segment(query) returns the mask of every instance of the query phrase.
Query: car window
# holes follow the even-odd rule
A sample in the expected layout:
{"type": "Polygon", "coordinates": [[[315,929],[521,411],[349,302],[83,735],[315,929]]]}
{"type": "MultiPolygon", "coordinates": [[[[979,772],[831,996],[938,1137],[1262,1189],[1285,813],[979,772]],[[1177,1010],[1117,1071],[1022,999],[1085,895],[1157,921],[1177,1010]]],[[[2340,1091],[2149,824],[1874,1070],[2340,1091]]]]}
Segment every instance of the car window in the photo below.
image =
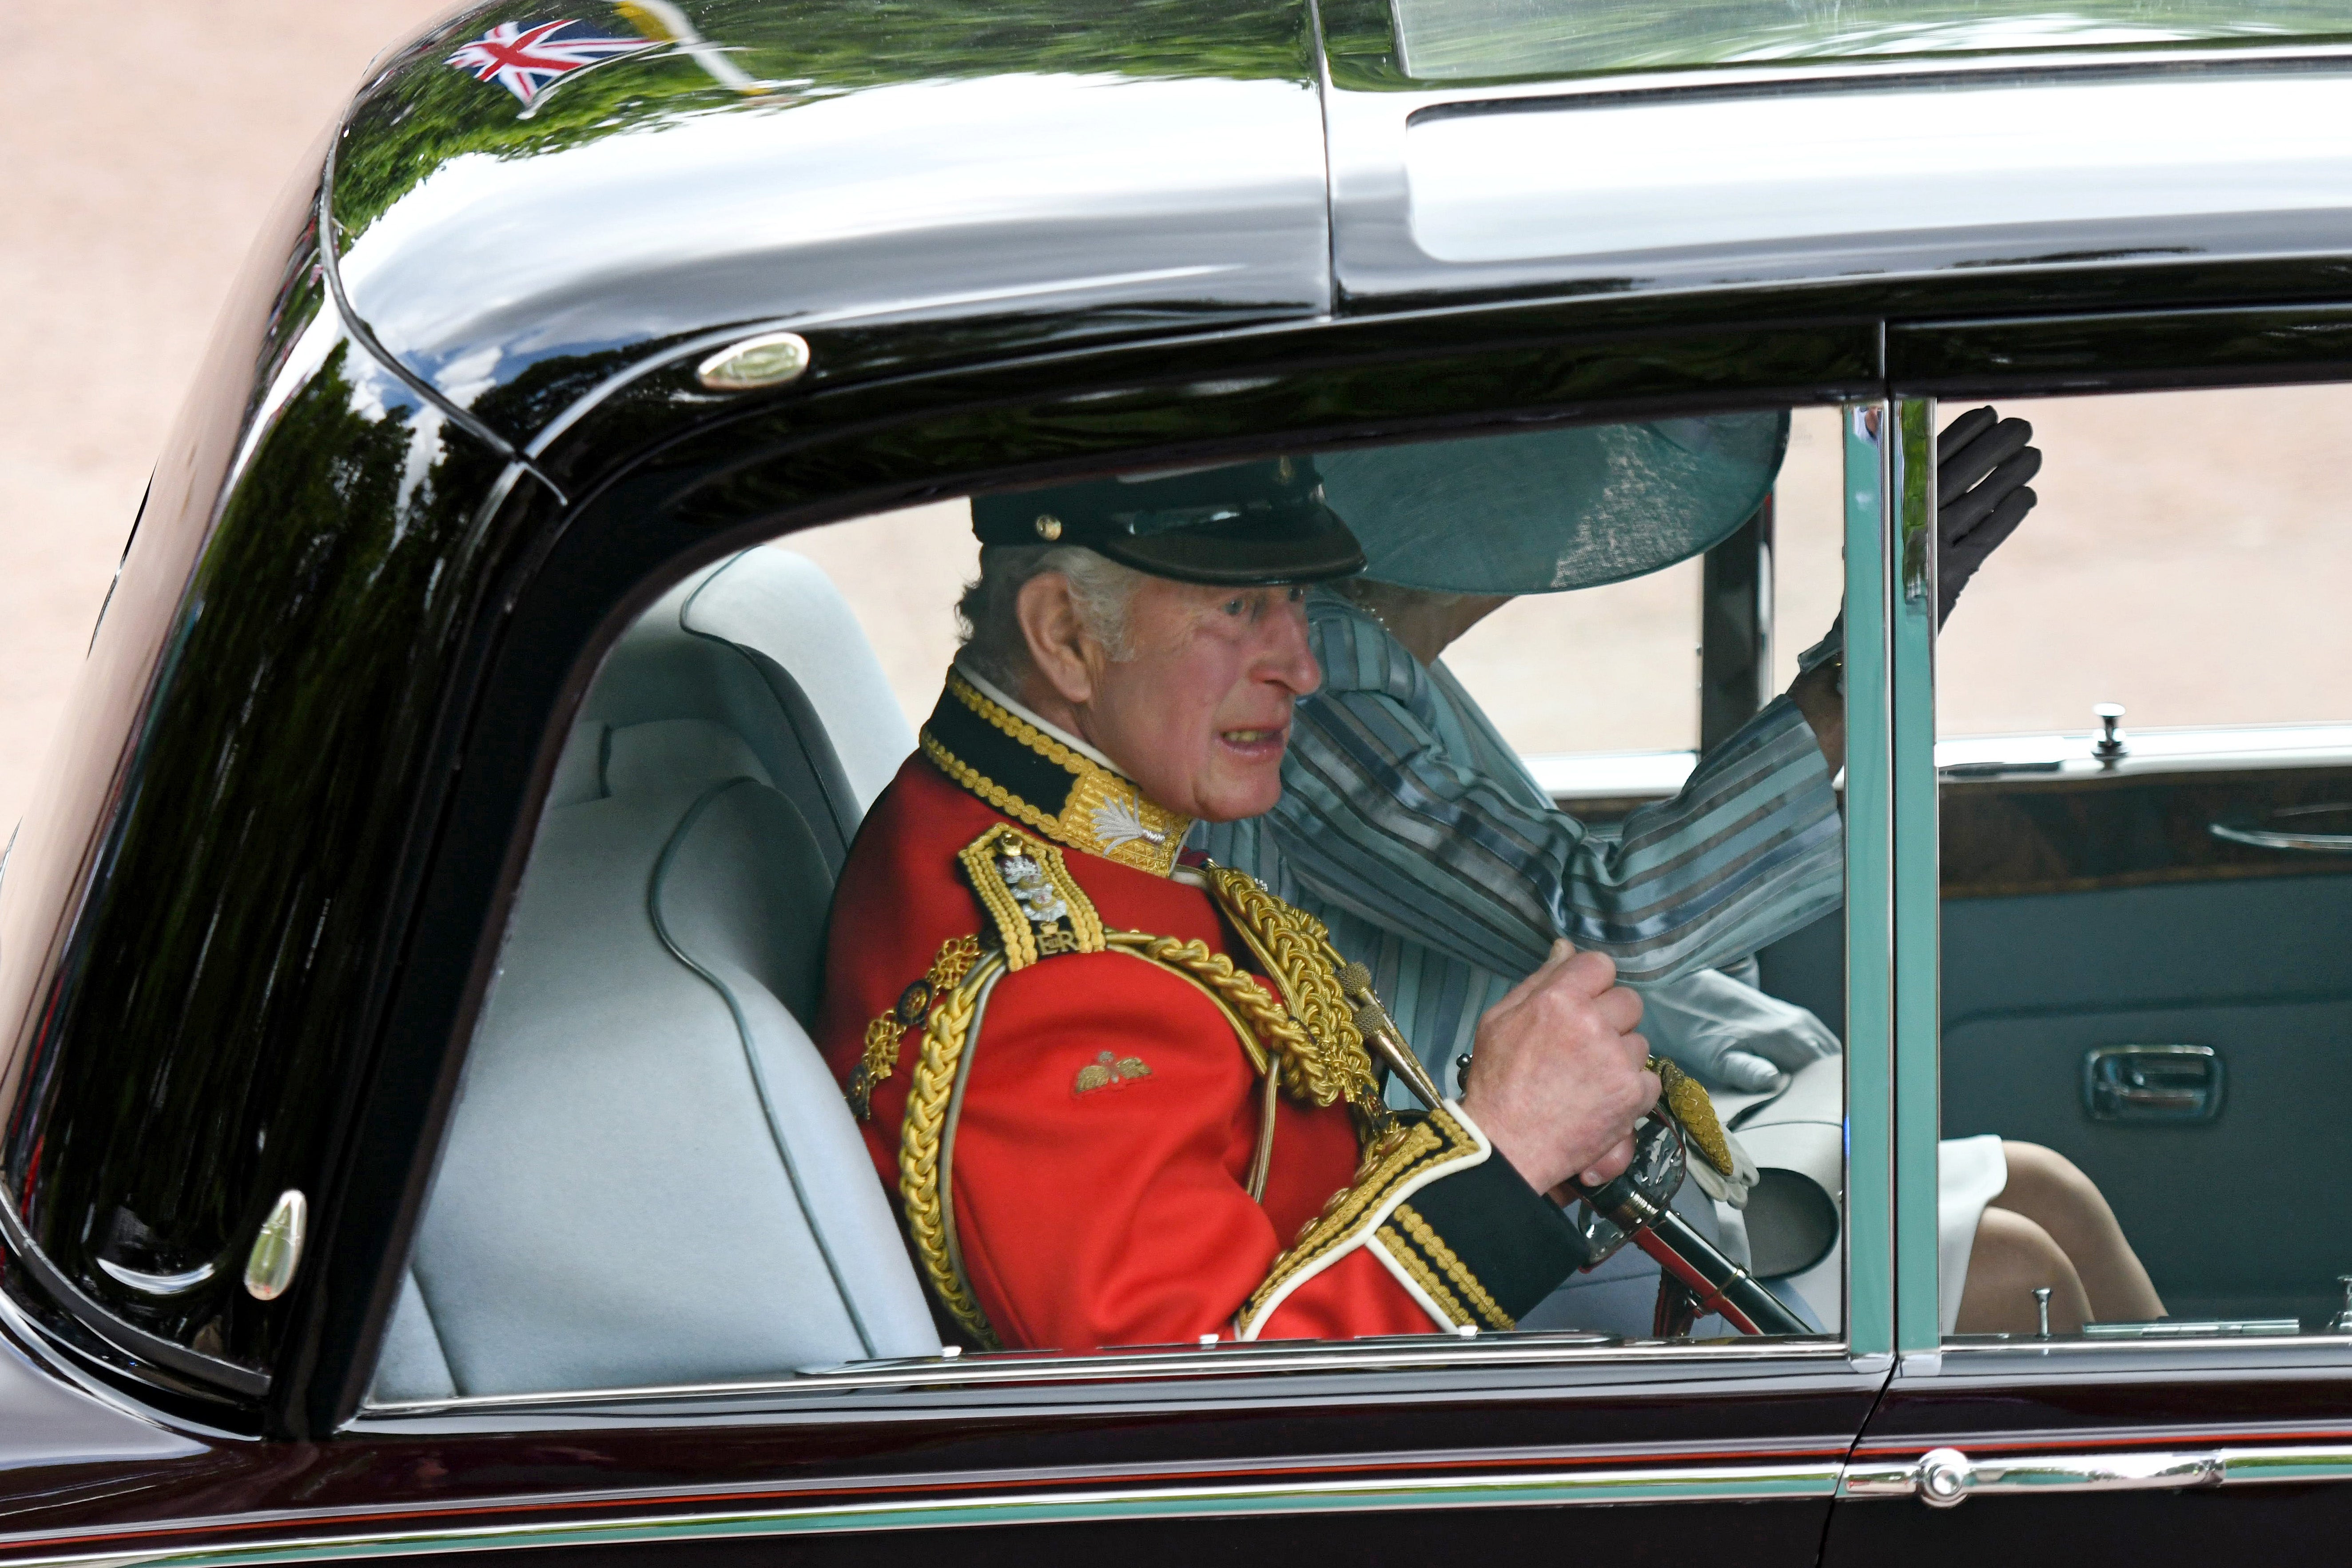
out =
{"type": "MultiPolygon", "coordinates": [[[[1448,647],[1444,660],[1556,800],[1605,819],[1622,814],[1628,804],[1668,795],[1686,780],[1705,739],[1720,741],[1759,703],[1718,720],[1723,734],[1702,737],[1702,685],[1709,664],[1703,601],[1712,562],[1719,579],[1744,552],[1755,617],[1753,647],[1717,647],[1717,666],[1749,653],[1768,668],[1754,689],[1759,698],[1783,691],[1798,674],[1798,658],[1835,618],[1841,583],[1841,453],[1836,411],[1801,408],[1791,413],[1788,448],[1774,485],[1770,510],[1706,554],[1633,579],[1570,593],[1515,597],[1448,647]]],[[[1738,629],[1717,627],[1722,643],[1738,642],[1738,629]]]]}
{"type": "Polygon", "coordinates": [[[2336,385],[2076,398],[2001,405],[2033,425],[2039,504],[1958,604],[1936,647],[1942,858],[1941,1329],[1962,1342],[2041,1333],[2043,1289],[2052,1333],[2101,1336],[2314,1331],[2332,1327],[2344,1305],[2346,1199],[2312,1135],[2352,1094],[2340,1047],[2352,1018],[2341,938],[2352,899],[2352,631],[2339,603],[2352,558],[2340,493],[2352,391],[2336,385]],[[2276,1203],[2224,1206],[2187,1198],[2254,1171],[2276,1203]]]}
{"type": "Polygon", "coordinates": [[[1116,476],[874,516],[760,543],[673,583],[609,648],[564,739],[389,1328],[373,1396],[380,1406],[619,1388],[779,1382],[892,1359],[1516,1333],[1575,1346],[1840,1332],[1843,1064],[1837,1020],[1765,990],[1757,952],[1835,919],[1844,872],[1834,757],[1779,680],[1695,771],[1699,558],[1779,499],[1801,564],[1800,647],[1827,632],[1837,604],[1832,413],[1765,411],[1618,426],[1580,426],[1116,476]],[[1633,1186],[1540,1195],[1473,1117],[1486,1018],[1562,936],[1605,952],[1639,993],[1665,1098],[1640,1131],[1633,1186]],[[1294,503],[1284,528],[1344,522],[1370,563],[1362,577],[1241,591],[1152,574],[1066,542],[1108,517],[1114,551],[1294,503]],[[1563,810],[1530,771],[1534,747],[1601,751],[1679,748],[1685,779],[1600,812],[1563,810]],[[1279,767],[1279,802],[1244,813],[1209,791],[1178,812],[1137,784],[1195,731],[1279,767]],[[1284,749],[1253,711],[1202,728],[1182,694],[1236,647],[1289,686],[1284,749]],[[1024,584],[1050,581],[1087,676],[1102,707],[1043,675],[1024,584]],[[1672,1216],[1638,1235],[1639,1197],[1672,1216]]]}
{"type": "Polygon", "coordinates": [[[2352,26],[2352,12],[2340,4],[2305,4],[2252,9],[2213,5],[2101,0],[2059,7],[2021,0],[1999,4],[1897,0],[1829,7],[1797,7],[1744,0],[1668,6],[1640,0],[1595,5],[1558,0],[1392,0],[1399,47],[1411,75],[1432,79],[1705,66],[1741,62],[1849,59],[2262,39],[2265,41],[2339,35],[2352,26]]]}

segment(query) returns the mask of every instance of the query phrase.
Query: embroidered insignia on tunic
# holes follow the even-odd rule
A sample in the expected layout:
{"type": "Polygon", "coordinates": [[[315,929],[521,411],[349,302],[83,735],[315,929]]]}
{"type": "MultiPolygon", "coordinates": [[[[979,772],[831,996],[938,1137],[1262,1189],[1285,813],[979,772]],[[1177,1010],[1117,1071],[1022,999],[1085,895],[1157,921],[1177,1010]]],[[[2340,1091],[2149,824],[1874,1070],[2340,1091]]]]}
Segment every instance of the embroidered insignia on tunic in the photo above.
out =
{"type": "Polygon", "coordinates": [[[1104,928],[1092,902],[1071,876],[1058,848],[1028,837],[1008,824],[999,824],[968,845],[958,856],[971,884],[997,929],[1009,968],[1016,971],[1056,953],[1101,952],[1106,944],[1104,928]]]}
{"type": "Polygon", "coordinates": [[[1150,1068],[1137,1056],[1116,1057],[1112,1051],[1099,1052],[1096,1060],[1080,1068],[1074,1080],[1073,1094],[1083,1095],[1103,1089],[1121,1088],[1129,1082],[1150,1077],[1150,1068]]]}
{"type": "Polygon", "coordinates": [[[890,1011],[873,1019],[865,1029],[862,1057],[853,1068],[845,1093],[854,1113],[861,1121],[870,1119],[874,1089],[894,1073],[905,1033],[924,1023],[936,998],[957,984],[981,954],[977,937],[962,936],[944,942],[928,974],[908,984],[890,1011]]]}
{"type": "Polygon", "coordinates": [[[1147,825],[1142,819],[1135,798],[1116,795],[1094,806],[1088,815],[1095,831],[1108,851],[1139,840],[1159,847],[1169,842],[1165,830],[1147,825]]]}
{"type": "Polygon", "coordinates": [[[919,734],[920,748],[949,777],[1005,814],[1061,844],[1162,877],[1171,874],[1192,819],[1151,802],[1131,781],[1065,745],[990,698],[951,669],[940,705],[919,734]]]}

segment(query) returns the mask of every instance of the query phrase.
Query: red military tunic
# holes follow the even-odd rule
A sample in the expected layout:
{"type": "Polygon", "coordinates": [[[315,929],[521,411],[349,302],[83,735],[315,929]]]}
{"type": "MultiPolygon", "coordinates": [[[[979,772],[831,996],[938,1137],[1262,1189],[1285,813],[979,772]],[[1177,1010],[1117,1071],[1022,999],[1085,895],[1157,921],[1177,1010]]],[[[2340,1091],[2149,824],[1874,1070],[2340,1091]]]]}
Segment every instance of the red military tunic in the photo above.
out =
{"type": "MultiPolygon", "coordinates": [[[[1466,1322],[1502,1329],[1582,1259],[1571,1227],[1511,1170],[1456,1105],[1400,1124],[1362,1146],[1388,1120],[1360,1045],[1295,1026],[1293,1047],[1267,1049],[1244,1015],[1253,1002],[1280,1024],[1296,1019],[1205,879],[1174,864],[1187,822],[1156,806],[1120,776],[961,679],[952,679],[922,742],[868,815],[845,867],[831,916],[821,1047],[857,1107],[877,1170],[898,1201],[936,1293],[978,1343],[1071,1351],[1223,1337],[1327,1338],[1446,1330],[1466,1322]],[[1259,1067],[1288,1048],[1304,1059],[1284,1077],[1260,1197],[1250,1194],[1267,1100],[1259,1067]],[[1217,954],[1256,975],[1219,978],[1217,954]]],[[[1267,919],[1311,920],[1259,892],[1248,901],[1267,919]]]]}

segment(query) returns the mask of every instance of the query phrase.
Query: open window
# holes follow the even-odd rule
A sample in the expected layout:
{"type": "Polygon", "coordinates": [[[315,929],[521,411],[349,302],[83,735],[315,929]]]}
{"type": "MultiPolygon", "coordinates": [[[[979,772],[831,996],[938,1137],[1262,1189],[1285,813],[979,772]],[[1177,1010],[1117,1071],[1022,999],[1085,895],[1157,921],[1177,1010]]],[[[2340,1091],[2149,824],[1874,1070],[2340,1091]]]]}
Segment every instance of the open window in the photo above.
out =
{"type": "MultiPolygon", "coordinates": [[[[825,1012],[828,909],[868,814],[903,770],[933,769],[917,744],[958,648],[957,599],[981,565],[964,500],[848,521],[750,547],[670,584],[612,644],[568,727],[374,1378],[378,1407],[586,1391],[819,1382],[864,1366],[974,1354],[904,1222],[898,1126],[863,1122],[851,1089],[862,1048],[825,1012]]],[[[1434,855],[1364,827],[1282,816],[1193,827],[1189,849],[1251,875],[1326,923],[1339,952],[1361,959],[1425,1071],[1454,1096],[1480,1013],[1538,958],[1550,935],[1510,926],[1553,885],[1650,995],[1652,1043],[1708,1089],[1729,1137],[1710,1150],[1683,1136],[1661,1190],[1686,1223],[1787,1306],[1786,1330],[1834,1339],[1843,1327],[1841,1018],[1830,1013],[1772,994],[1754,953],[1835,916],[1844,875],[1833,758],[1780,689],[1837,612],[1841,438],[1833,409],[1534,431],[1316,455],[1328,504],[1345,519],[1454,493],[1398,479],[1438,453],[1470,473],[1509,472],[1483,512],[1435,510],[1414,525],[1421,594],[1449,602],[1501,595],[1472,541],[1513,494],[1546,494],[1578,544],[1553,552],[1545,587],[1580,574],[1606,584],[1516,598],[1424,660],[1383,616],[1398,601],[1342,583],[1305,600],[1323,688],[1300,705],[1291,747],[1320,766],[1360,744],[1360,780],[1444,793],[1466,844],[1486,833],[1478,873],[1432,877],[1434,855]],[[1627,485],[1630,453],[1648,453],[1682,484],[1627,485]],[[1572,782],[1617,769],[1609,794],[1572,782]]],[[[1583,1354],[1639,1342],[1734,1343],[1731,1323],[1668,1291],[1640,1246],[1624,1246],[1505,1327],[1517,1340],[1583,1354]]],[[[1253,1091],[1236,1101],[1222,1180],[1246,1184],[1253,1160],[1297,1158],[1253,1091]]],[[[1160,1357],[1166,1343],[1006,1346],[1160,1357]]],[[[1283,1241],[1311,1218],[1253,1195],[1283,1241]]],[[[1381,1097],[1393,1111],[1416,1108],[1399,1074],[1381,1097]]],[[[1068,1226],[1087,1221],[1088,1192],[1070,1191],[1068,1226]]]]}
{"type": "Polygon", "coordinates": [[[2340,604],[2352,557],[2338,488],[2352,392],[2337,384],[2004,402],[2000,412],[2030,419],[2046,456],[2038,509],[1958,608],[1936,647],[1941,850],[1942,1332],[1967,1345],[2051,1333],[2113,1338],[2298,1334],[2343,1327],[2347,1196],[2325,1133],[2352,1103],[2352,1076],[2339,1047],[2352,1027],[2352,984],[2341,940],[2352,910],[2352,630],[2340,604]]]}

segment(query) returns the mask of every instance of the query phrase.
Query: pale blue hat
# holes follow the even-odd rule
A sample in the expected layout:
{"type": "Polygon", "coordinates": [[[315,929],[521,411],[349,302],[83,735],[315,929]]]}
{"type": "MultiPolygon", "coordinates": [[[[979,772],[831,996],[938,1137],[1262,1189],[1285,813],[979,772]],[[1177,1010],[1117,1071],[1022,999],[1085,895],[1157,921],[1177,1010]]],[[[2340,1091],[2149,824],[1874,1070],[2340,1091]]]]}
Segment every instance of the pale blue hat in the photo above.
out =
{"type": "Polygon", "coordinates": [[[1601,426],[1582,426],[1318,455],[1325,502],[1353,531],[1368,557],[1363,577],[1402,586],[1453,593],[1523,595],[1585,588],[1643,575],[1701,552],[1733,532],[1768,498],[1786,451],[1790,420],[1783,411],[1601,426]]]}

